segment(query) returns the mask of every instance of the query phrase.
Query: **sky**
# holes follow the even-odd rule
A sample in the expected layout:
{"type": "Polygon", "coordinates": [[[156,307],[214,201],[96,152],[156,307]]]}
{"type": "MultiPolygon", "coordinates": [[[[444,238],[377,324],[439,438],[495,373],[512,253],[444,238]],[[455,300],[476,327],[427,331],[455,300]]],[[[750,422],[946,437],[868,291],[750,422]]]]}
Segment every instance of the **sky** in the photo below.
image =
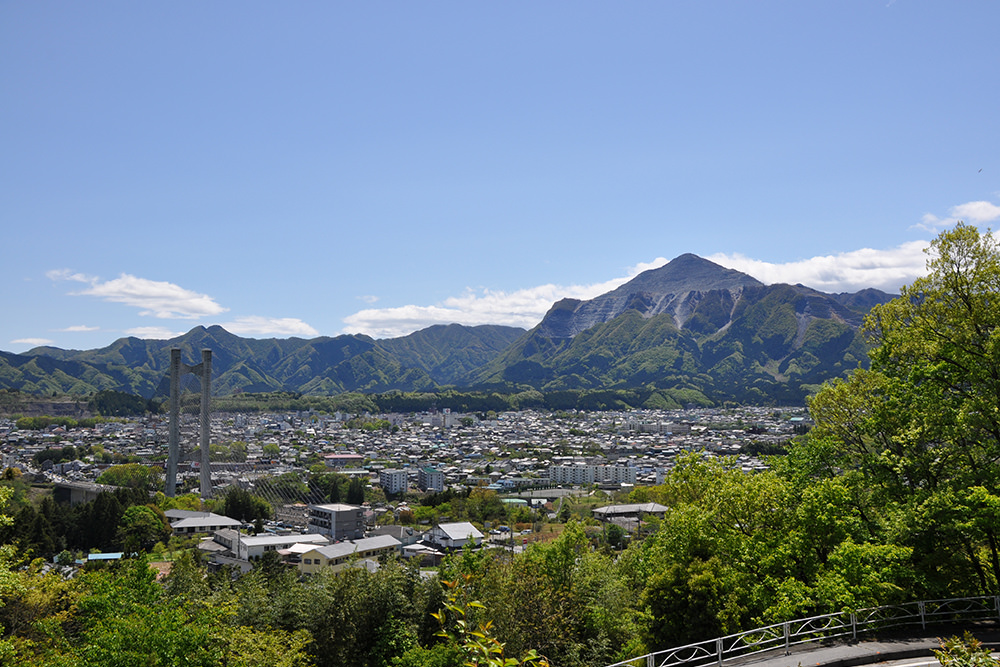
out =
{"type": "Polygon", "coordinates": [[[985,231],[1000,221],[1000,4],[994,0],[644,1],[281,3],[217,0],[209,3],[0,1],[0,223],[4,241],[0,272],[0,351],[22,352],[43,344],[68,349],[98,349],[124,336],[167,338],[214,323],[242,336],[260,338],[361,333],[386,339],[445,322],[533,327],[558,298],[592,298],[683,253],[693,253],[769,282],[801,283],[830,293],[876,287],[892,293],[924,273],[928,241],[960,219],[985,231]]]}

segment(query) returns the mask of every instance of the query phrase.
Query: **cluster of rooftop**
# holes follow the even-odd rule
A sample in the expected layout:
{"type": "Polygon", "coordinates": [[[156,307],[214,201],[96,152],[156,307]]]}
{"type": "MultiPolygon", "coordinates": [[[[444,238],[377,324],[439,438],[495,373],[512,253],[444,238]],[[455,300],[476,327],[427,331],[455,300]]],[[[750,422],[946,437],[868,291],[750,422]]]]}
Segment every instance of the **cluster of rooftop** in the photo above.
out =
{"type": "MultiPolygon", "coordinates": [[[[416,413],[360,416],[361,428],[348,428],[350,415],[303,412],[274,414],[214,414],[211,423],[213,487],[250,486],[258,479],[290,471],[304,471],[321,464],[381,487],[391,496],[413,489],[438,490],[454,485],[489,486],[498,489],[595,484],[610,488],[658,483],[683,451],[703,451],[711,455],[734,455],[748,472],[764,466],[747,451],[750,444],[769,445],[786,440],[808,419],[803,408],[735,408],[672,411],[584,412],[543,413],[530,411],[503,413],[483,420],[472,415],[416,413]]],[[[50,428],[41,431],[18,429],[15,420],[0,418],[0,451],[3,466],[36,472],[35,455],[48,449],[73,446],[85,454],[78,459],[56,462],[45,460],[40,471],[57,480],[93,481],[112,463],[130,460],[161,466],[166,458],[167,418],[158,417],[100,423],[92,428],[50,428]]],[[[181,483],[194,487],[198,478],[197,417],[183,414],[181,483]]]]}

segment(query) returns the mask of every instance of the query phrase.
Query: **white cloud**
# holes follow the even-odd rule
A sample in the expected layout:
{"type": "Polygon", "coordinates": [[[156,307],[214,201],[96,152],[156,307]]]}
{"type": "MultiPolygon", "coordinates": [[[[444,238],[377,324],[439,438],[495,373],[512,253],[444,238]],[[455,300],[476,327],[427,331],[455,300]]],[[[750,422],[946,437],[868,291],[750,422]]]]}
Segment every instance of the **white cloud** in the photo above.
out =
{"type": "Polygon", "coordinates": [[[767,284],[781,283],[800,284],[828,293],[851,292],[873,287],[891,293],[896,293],[904,285],[925,274],[927,256],[924,250],[930,243],[925,241],[913,241],[888,250],[878,250],[867,248],[835,255],[819,256],[788,263],[776,264],[753,259],[738,254],[730,255],[721,254],[709,255],[708,259],[721,265],[747,273],[767,284]]]}
{"type": "Polygon", "coordinates": [[[196,293],[169,282],[148,280],[127,274],[121,274],[118,278],[102,282],[99,278],[79,273],[74,273],[67,269],[48,271],[47,276],[53,280],[65,280],[88,283],[90,287],[71,294],[94,296],[110,302],[121,303],[140,309],[140,315],[169,319],[194,319],[216,315],[228,311],[208,295],[196,293]]]}
{"type": "MultiPolygon", "coordinates": [[[[590,299],[614,289],[644,271],[662,266],[668,261],[664,257],[632,266],[624,276],[601,283],[564,286],[550,284],[509,292],[486,289],[466,289],[463,294],[429,306],[411,305],[389,308],[362,310],[345,318],[344,333],[363,333],[379,338],[402,336],[435,324],[457,323],[466,325],[497,324],[529,328],[538,323],[554,302],[564,298],[590,299]]],[[[887,250],[862,249],[836,255],[821,256],[782,264],[771,263],[736,255],[717,254],[706,258],[721,265],[745,272],[768,284],[779,283],[802,284],[826,292],[850,292],[871,287],[894,293],[903,285],[926,273],[926,241],[915,241],[887,250]]]]}
{"type": "Polygon", "coordinates": [[[22,338],[10,341],[11,344],[28,345],[35,347],[40,346],[51,345],[55,342],[51,340],[43,338],[22,338]]]}
{"type": "Polygon", "coordinates": [[[374,295],[363,295],[356,297],[360,300],[366,303],[371,304],[376,303],[379,299],[379,297],[374,295]]]}
{"type": "Polygon", "coordinates": [[[456,323],[468,325],[497,324],[529,328],[537,323],[552,304],[559,299],[569,297],[587,299],[615,287],[606,283],[594,286],[576,286],[564,287],[551,284],[510,292],[482,289],[478,291],[468,288],[462,295],[449,298],[439,304],[427,306],[409,305],[391,308],[361,310],[345,318],[344,333],[363,333],[379,338],[400,336],[436,324],[456,323]]]}
{"type": "Polygon", "coordinates": [[[344,333],[364,333],[377,338],[397,337],[437,324],[457,323],[470,326],[492,324],[529,328],[538,323],[553,303],[563,298],[590,299],[614,289],[645,270],[663,265],[668,260],[659,258],[650,262],[637,264],[629,269],[626,276],[599,283],[567,286],[549,284],[508,292],[481,288],[477,290],[468,287],[462,295],[448,298],[438,304],[428,306],[410,305],[391,308],[361,310],[345,318],[344,333]]]}
{"type": "Polygon", "coordinates": [[[90,332],[97,331],[101,328],[96,326],[80,325],[74,325],[72,326],[57,330],[63,332],[90,332]]]}
{"type": "Polygon", "coordinates": [[[137,327],[125,330],[126,335],[144,339],[165,340],[181,336],[185,332],[175,332],[163,327],[149,326],[151,327],[137,327]]]}
{"type": "Polygon", "coordinates": [[[228,323],[219,324],[226,330],[238,335],[296,336],[311,337],[319,335],[318,331],[308,324],[297,318],[269,318],[258,316],[239,317],[228,323]]]}
{"type": "Polygon", "coordinates": [[[54,281],[59,280],[66,280],[78,282],[91,283],[96,282],[99,278],[90,276],[80,273],[74,272],[69,269],[58,269],[46,272],[47,277],[54,281]]]}
{"type": "Polygon", "coordinates": [[[948,217],[940,218],[933,214],[926,213],[915,227],[929,231],[936,232],[955,225],[959,220],[976,226],[990,223],[1000,219],[1000,206],[987,201],[974,201],[954,206],[948,211],[948,217]]]}

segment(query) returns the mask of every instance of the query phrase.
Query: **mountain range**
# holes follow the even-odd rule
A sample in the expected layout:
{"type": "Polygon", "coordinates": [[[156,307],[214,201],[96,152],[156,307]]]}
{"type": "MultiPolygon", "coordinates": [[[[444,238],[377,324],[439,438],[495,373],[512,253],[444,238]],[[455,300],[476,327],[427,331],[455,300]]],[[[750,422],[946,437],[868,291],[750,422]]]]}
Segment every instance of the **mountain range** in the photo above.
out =
{"type": "Polygon", "coordinates": [[[545,391],[644,388],[697,396],[701,402],[798,403],[821,382],[851,370],[866,361],[866,345],[859,328],[869,309],[894,297],[873,288],[856,293],[828,294],[800,285],[766,285],[748,275],[718,265],[692,254],[681,255],[660,268],[645,271],[616,289],[590,300],[564,299],[553,304],[540,323],[530,330],[503,326],[436,325],[399,338],[377,340],[364,335],[277,339],[240,338],[218,326],[199,327],[170,340],[119,339],[105,348],[82,351],[39,346],[22,355],[0,352],[0,387],[35,393],[87,394],[107,388],[150,397],[164,397],[171,348],[179,346],[187,363],[197,363],[202,348],[213,350],[213,392],[221,396],[242,392],[291,391],[308,395],[346,392],[431,391],[443,388],[513,391],[531,388],[545,391]]]}

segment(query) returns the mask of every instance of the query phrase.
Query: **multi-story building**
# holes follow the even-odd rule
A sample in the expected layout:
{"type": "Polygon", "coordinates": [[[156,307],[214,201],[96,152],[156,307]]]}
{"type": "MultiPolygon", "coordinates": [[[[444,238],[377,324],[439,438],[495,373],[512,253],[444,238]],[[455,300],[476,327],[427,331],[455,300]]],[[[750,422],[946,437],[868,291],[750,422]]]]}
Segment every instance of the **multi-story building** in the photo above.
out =
{"type": "Polygon", "coordinates": [[[552,484],[566,484],[579,485],[608,483],[613,484],[635,484],[637,471],[634,467],[624,466],[596,465],[554,465],[549,468],[549,479],[552,484]]]}
{"type": "Polygon", "coordinates": [[[393,495],[405,492],[408,488],[408,471],[403,469],[384,469],[379,472],[379,482],[386,494],[393,495]]]}
{"type": "Polygon", "coordinates": [[[309,533],[320,534],[326,536],[335,541],[349,539],[359,539],[364,537],[364,519],[363,508],[359,506],[337,503],[331,504],[309,505],[309,518],[307,529],[309,533]]]}
{"type": "Polygon", "coordinates": [[[431,467],[421,467],[418,472],[418,487],[424,491],[444,491],[445,478],[443,472],[431,467]]]}
{"type": "Polygon", "coordinates": [[[335,453],[327,454],[323,456],[326,466],[333,468],[353,468],[360,467],[364,461],[364,456],[358,454],[357,453],[335,453]]]}

